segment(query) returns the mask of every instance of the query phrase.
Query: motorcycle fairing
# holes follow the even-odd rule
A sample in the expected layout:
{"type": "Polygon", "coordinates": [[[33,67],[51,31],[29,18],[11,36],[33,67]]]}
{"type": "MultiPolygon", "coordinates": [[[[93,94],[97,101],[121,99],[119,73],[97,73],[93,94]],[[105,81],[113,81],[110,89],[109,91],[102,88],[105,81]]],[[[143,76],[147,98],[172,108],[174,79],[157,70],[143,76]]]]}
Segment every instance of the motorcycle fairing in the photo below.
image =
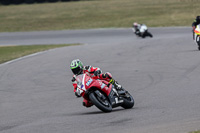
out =
{"type": "Polygon", "coordinates": [[[143,34],[147,29],[147,26],[144,24],[142,24],[139,30],[141,31],[139,32],[143,34]]]}
{"type": "Polygon", "coordinates": [[[194,31],[196,35],[200,35],[200,26],[198,24],[194,31]]]}
{"type": "Polygon", "coordinates": [[[87,74],[86,73],[78,76],[77,77],[77,93],[81,95],[81,96],[84,95],[84,92],[89,89],[92,88],[99,88],[97,89],[101,90],[108,96],[110,93],[112,86],[110,86],[108,87],[102,80],[98,80],[94,79],[87,74]]]}

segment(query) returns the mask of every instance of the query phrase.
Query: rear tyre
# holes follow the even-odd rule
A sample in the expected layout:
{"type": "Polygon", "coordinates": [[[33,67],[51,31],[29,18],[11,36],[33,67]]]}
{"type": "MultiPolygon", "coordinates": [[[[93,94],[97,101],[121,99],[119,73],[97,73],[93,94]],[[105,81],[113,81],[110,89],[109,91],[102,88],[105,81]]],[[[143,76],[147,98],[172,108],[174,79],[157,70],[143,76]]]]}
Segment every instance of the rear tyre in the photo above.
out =
{"type": "Polygon", "coordinates": [[[112,111],[112,107],[107,97],[102,94],[101,92],[97,91],[96,92],[92,92],[89,96],[89,98],[95,106],[104,112],[111,112],[112,111]]]}
{"type": "Polygon", "coordinates": [[[124,97],[123,95],[123,97],[124,103],[120,106],[126,109],[129,109],[133,107],[134,105],[134,100],[132,96],[131,96],[129,92],[126,92],[124,97]]]}

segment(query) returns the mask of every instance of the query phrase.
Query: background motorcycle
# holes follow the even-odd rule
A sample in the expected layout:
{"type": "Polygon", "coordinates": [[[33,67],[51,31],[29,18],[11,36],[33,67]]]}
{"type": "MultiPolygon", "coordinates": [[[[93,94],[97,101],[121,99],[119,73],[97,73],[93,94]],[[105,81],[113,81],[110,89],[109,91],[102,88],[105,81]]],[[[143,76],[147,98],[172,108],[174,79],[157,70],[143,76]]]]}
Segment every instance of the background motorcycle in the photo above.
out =
{"type": "Polygon", "coordinates": [[[138,32],[135,31],[135,28],[132,28],[133,32],[138,36],[144,38],[147,36],[152,37],[154,36],[149,32],[148,33],[148,29],[146,25],[145,24],[141,24],[141,25],[138,32]]]}
{"type": "Polygon", "coordinates": [[[198,45],[198,49],[200,50],[200,25],[197,25],[194,31],[195,36],[194,40],[197,45],[198,45]]]}
{"type": "Polygon", "coordinates": [[[112,108],[118,107],[120,106],[126,109],[132,108],[134,105],[134,100],[133,98],[127,90],[121,89],[117,91],[111,83],[109,86],[106,84],[105,83],[106,81],[96,79],[92,78],[89,74],[85,73],[85,74],[78,75],[76,78],[77,84],[77,88],[76,92],[85,99],[90,101],[98,108],[104,112],[111,112],[112,110],[112,108]]]}

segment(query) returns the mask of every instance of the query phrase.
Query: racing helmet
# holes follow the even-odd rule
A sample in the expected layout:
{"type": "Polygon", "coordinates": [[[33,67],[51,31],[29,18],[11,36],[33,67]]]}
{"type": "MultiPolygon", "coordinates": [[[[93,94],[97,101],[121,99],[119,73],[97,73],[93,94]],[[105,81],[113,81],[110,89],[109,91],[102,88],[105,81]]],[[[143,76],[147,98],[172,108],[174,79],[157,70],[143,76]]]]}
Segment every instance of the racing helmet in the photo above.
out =
{"type": "Polygon", "coordinates": [[[138,24],[139,23],[135,22],[133,23],[134,27],[138,27],[138,24]]]}
{"type": "Polygon", "coordinates": [[[76,59],[72,61],[70,67],[72,71],[75,75],[78,75],[82,73],[83,71],[83,66],[82,62],[78,59],[76,59]]]}
{"type": "Polygon", "coordinates": [[[197,15],[196,20],[200,21],[200,16],[198,16],[197,15]]]}

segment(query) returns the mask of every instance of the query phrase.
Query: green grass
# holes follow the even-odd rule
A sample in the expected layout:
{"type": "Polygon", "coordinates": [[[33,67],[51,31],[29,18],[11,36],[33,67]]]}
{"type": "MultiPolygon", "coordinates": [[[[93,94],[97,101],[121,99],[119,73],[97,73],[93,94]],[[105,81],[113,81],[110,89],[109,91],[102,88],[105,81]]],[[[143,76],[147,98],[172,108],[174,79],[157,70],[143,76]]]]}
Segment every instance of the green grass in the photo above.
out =
{"type": "Polygon", "coordinates": [[[200,131],[191,131],[193,132],[188,132],[191,133],[200,133],[200,131]]]}
{"type": "Polygon", "coordinates": [[[144,23],[151,27],[170,26],[190,26],[196,15],[199,15],[200,9],[197,3],[199,0],[91,0],[89,1],[67,2],[48,3],[27,5],[26,4],[20,5],[16,5],[4,6],[0,5],[0,32],[25,31],[52,30],[75,29],[101,28],[116,27],[130,27],[135,20],[140,23],[144,23]]]}
{"type": "Polygon", "coordinates": [[[15,46],[0,46],[0,64],[17,58],[27,55],[42,51],[43,51],[55,48],[68,46],[75,45],[80,45],[78,44],[62,44],[58,45],[31,45],[15,46]]]}

